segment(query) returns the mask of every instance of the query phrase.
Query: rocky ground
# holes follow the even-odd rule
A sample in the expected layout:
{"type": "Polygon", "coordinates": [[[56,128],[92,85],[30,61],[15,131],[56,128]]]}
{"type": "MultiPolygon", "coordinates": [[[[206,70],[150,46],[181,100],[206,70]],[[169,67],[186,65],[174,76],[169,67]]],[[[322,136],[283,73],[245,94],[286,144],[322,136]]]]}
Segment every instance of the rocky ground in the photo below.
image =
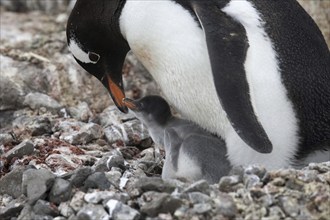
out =
{"type": "MultiPolygon", "coordinates": [[[[204,181],[190,182],[183,180],[163,181],[160,177],[164,155],[163,150],[155,147],[145,128],[133,115],[120,113],[114,106],[108,94],[99,82],[80,68],[68,52],[65,37],[65,25],[68,13],[64,10],[50,15],[38,11],[22,13],[9,12],[1,8],[0,25],[0,174],[0,219],[54,219],[58,220],[113,219],[267,219],[330,219],[330,163],[312,164],[300,170],[288,169],[268,171],[259,166],[253,166],[233,169],[230,175],[222,178],[218,184],[210,185],[204,181]]],[[[138,98],[147,94],[159,94],[157,87],[143,67],[135,60],[134,56],[129,55],[124,70],[126,93],[128,97],[138,98]]]]}

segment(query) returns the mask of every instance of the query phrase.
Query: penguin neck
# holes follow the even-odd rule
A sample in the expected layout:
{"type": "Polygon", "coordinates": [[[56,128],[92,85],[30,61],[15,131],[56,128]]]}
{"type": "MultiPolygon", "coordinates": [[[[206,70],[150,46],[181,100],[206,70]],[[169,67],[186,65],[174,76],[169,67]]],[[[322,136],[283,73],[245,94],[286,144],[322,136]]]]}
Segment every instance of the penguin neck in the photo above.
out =
{"type": "Polygon", "coordinates": [[[150,135],[153,140],[157,145],[164,146],[164,132],[166,128],[170,125],[173,119],[173,117],[172,117],[168,119],[168,121],[164,124],[162,125],[153,121],[147,121],[143,119],[141,120],[147,127],[150,135]]]}

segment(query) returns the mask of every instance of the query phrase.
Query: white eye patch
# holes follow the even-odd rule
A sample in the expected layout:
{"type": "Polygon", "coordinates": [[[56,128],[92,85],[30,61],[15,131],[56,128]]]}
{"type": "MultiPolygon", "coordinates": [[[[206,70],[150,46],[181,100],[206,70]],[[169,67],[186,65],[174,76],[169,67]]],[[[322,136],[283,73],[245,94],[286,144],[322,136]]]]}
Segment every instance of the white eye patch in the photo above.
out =
{"type": "Polygon", "coordinates": [[[70,51],[74,56],[77,59],[81,62],[84,63],[89,63],[96,64],[100,58],[101,57],[97,54],[93,52],[89,52],[87,53],[80,48],[78,43],[73,39],[70,39],[69,46],[68,46],[70,51]]]}

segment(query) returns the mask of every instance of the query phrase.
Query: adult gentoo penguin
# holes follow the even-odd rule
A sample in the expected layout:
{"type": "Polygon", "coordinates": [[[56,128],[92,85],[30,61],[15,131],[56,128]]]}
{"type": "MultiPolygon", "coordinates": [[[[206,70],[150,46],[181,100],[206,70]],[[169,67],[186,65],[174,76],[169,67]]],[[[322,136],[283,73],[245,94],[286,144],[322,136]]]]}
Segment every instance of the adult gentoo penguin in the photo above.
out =
{"type": "MultiPolygon", "coordinates": [[[[103,82],[120,110],[126,113],[127,109],[123,104],[124,93],[121,72],[126,53],[131,50],[149,71],[165,94],[167,100],[187,119],[216,134],[225,140],[228,150],[228,158],[233,165],[244,165],[254,163],[262,164],[269,168],[288,166],[297,159],[302,159],[325,148],[329,149],[330,131],[330,61],[329,50],[319,29],[310,17],[295,0],[278,1],[274,0],[210,0],[206,1],[186,0],[141,1],[133,0],[100,0],[90,1],[78,0],[69,18],[67,29],[67,37],[70,50],[80,65],[103,82]]],[[[322,152],[316,155],[330,156],[322,152]]]]}
{"type": "Polygon", "coordinates": [[[139,100],[124,99],[123,104],[133,111],[137,118],[139,119],[148,127],[149,133],[156,144],[164,147],[166,155],[162,173],[162,179],[177,178],[184,178],[193,181],[204,179],[211,183],[218,183],[221,177],[228,174],[232,167],[226,156],[227,152],[225,143],[222,139],[211,134],[192,122],[173,116],[169,105],[161,96],[146,96],[139,100]]]}

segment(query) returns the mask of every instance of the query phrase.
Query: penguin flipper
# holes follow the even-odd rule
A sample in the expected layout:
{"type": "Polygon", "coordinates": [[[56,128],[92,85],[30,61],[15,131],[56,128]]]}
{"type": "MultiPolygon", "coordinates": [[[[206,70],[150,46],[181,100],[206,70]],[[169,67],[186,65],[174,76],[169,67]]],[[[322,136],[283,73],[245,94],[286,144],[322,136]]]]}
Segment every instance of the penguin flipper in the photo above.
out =
{"type": "Polygon", "coordinates": [[[187,154],[188,154],[190,158],[194,158],[201,167],[202,174],[202,178],[207,180],[210,183],[218,183],[221,177],[227,175],[232,168],[231,164],[227,157],[227,150],[225,142],[220,138],[215,137],[210,135],[196,134],[192,134],[187,137],[183,142],[182,147],[182,151],[187,154]]]}
{"type": "Polygon", "coordinates": [[[220,5],[222,1],[200,1],[196,0],[191,2],[191,6],[199,21],[205,34],[216,90],[221,104],[226,113],[228,118],[236,132],[245,143],[255,150],[261,153],[271,153],[273,147],[264,129],[258,120],[253,108],[251,101],[250,93],[244,66],[248,47],[248,41],[245,29],[242,25],[228,16],[221,10],[226,5],[220,5]]]}
{"type": "Polygon", "coordinates": [[[182,140],[177,133],[174,128],[167,128],[169,129],[165,129],[164,148],[165,146],[166,155],[167,155],[171,158],[166,158],[166,160],[170,161],[175,169],[177,170],[178,168],[178,160],[180,149],[182,142],[182,140]]]}

